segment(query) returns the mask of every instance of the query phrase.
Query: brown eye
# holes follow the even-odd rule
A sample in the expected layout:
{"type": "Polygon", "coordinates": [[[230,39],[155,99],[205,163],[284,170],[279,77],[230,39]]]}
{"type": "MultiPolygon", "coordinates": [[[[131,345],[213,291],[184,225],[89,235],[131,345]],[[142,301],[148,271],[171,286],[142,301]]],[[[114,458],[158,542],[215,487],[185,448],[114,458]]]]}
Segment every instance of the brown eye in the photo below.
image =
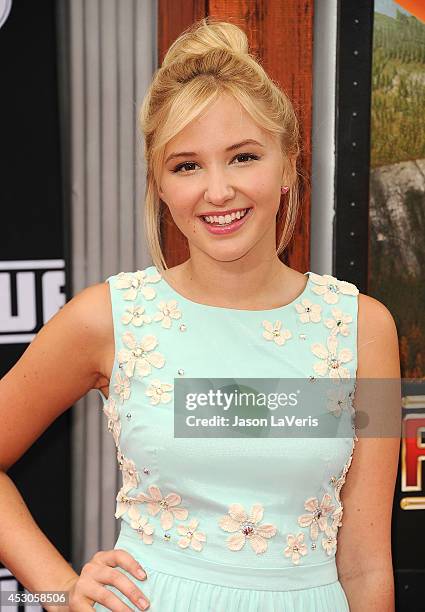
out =
{"type": "Polygon", "coordinates": [[[248,157],[255,160],[257,160],[260,158],[256,155],[247,153],[237,154],[236,158],[239,157],[248,157]]]}
{"type": "Polygon", "coordinates": [[[176,166],[173,172],[178,172],[184,167],[186,166],[197,165],[193,162],[185,162],[176,166]]]}
{"type": "MultiPolygon", "coordinates": [[[[187,167],[188,166],[193,166],[198,165],[194,162],[184,162],[179,164],[174,168],[173,172],[176,173],[180,173],[184,174],[194,169],[193,168],[189,168],[189,170],[185,170],[184,172],[181,172],[182,169],[187,167]]],[[[240,153],[234,157],[232,161],[233,161],[238,158],[251,158],[247,160],[246,159],[239,163],[244,163],[247,161],[255,160],[259,160],[260,159],[257,155],[249,153],[240,153]]]]}

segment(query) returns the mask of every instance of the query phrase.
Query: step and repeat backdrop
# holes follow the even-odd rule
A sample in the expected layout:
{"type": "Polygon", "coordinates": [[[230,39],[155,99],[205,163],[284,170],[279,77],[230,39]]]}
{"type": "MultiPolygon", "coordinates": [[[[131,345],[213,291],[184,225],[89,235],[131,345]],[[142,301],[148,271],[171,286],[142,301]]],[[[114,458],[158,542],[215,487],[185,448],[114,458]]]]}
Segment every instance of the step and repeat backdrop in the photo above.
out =
{"type": "MultiPolygon", "coordinates": [[[[60,127],[59,123],[56,34],[54,1],[33,2],[0,0],[0,56],[2,60],[2,95],[0,99],[1,134],[0,143],[1,182],[0,192],[1,212],[0,269],[0,376],[4,375],[17,361],[40,328],[63,306],[68,296],[65,256],[66,232],[62,192],[60,127]]],[[[21,493],[37,523],[66,559],[70,560],[71,497],[70,484],[70,411],[66,412],[49,427],[8,472],[21,493]]],[[[4,593],[26,592],[9,570],[0,564],[0,590],[4,593]]],[[[2,597],[1,612],[24,610],[26,606],[6,605],[2,597]]],[[[27,609],[34,612],[43,608],[28,604],[27,609]]]]}
{"type": "Polygon", "coordinates": [[[423,238],[425,234],[425,9],[424,2],[383,0],[376,0],[374,10],[371,105],[371,142],[369,214],[370,221],[368,269],[370,294],[386,304],[396,320],[400,344],[401,374],[405,382],[403,386],[403,420],[404,430],[393,514],[393,545],[400,610],[425,610],[425,307],[425,251],[423,238]]]}

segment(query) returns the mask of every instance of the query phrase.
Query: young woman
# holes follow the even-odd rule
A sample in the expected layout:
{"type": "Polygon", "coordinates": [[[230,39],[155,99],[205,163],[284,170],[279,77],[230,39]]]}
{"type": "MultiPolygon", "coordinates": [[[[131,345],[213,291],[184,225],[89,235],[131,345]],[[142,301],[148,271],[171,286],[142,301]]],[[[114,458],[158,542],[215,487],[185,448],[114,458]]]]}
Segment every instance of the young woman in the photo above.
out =
{"type": "Polygon", "coordinates": [[[397,331],[391,314],[381,302],[359,293],[355,285],[335,277],[290,269],[278,259],[292,236],[298,205],[298,125],[291,103],[248,52],[246,35],[233,24],[205,19],[193,25],[171,46],[146,95],[140,118],[144,133],[147,176],[145,210],[146,236],[154,264],[142,270],[120,272],[74,296],[44,327],[0,385],[1,559],[29,590],[69,590],[71,611],[151,609],[161,612],[280,612],[394,611],[390,534],[391,509],[398,461],[398,438],[358,438],[352,428],[346,437],[293,437],[217,435],[174,437],[175,391],[184,379],[296,379],[307,391],[322,378],[344,381],[347,402],[332,414],[337,419],[353,418],[353,395],[356,378],[399,378],[397,331]],[[98,551],[76,575],[35,524],[6,471],[56,417],[92,388],[98,389],[115,443],[122,477],[115,513],[122,530],[113,550],[98,551]],[[160,215],[165,205],[188,242],[191,257],[182,264],[167,270],[160,244],[160,215]],[[276,220],[284,213],[286,221],[276,250],[276,220]]]}

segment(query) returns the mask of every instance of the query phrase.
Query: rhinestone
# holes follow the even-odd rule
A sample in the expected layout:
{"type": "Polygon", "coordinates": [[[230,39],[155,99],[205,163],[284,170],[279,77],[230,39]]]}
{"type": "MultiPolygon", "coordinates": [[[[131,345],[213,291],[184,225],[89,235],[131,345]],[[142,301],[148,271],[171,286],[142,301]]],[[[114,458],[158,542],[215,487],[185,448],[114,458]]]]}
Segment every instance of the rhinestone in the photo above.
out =
{"type": "Polygon", "coordinates": [[[168,533],[164,533],[164,536],[163,536],[166,541],[169,541],[171,539],[171,535],[168,533]]]}
{"type": "Polygon", "coordinates": [[[253,522],[249,521],[244,521],[241,526],[241,530],[244,535],[248,536],[253,534],[255,529],[255,525],[253,522]]]}
{"type": "Polygon", "coordinates": [[[305,340],[307,336],[305,335],[307,334],[302,333],[300,335],[299,333],[299,338],[303,340],[305,340]]]}
{"type": "Polygon", "coordinates": [[[309,377],[310,382],[314,382],[315,381],[315,377],[311,375],[309,377]]]}
{"type": "Polygon", "coordinates": [[[126,416],[127,420],[130,420],[132,415],[130,414],[132,413],[127,413],[126,416]]]}
{"type": "Polygon", "coordinates": [[[332,476],[330,479],[329,484],[334,485],[337,479],[336,476],[332,476]]]}
{"type": "Polygon", "coordinates": [[[316,543],[313,542],[311,545],[311,549],[314,550],[316,549],[316,543]]]}
{"type": "Polygon", "coordinates": [[[184,370],[181,368],[179,369],[178,370],[178,374],[181,376],[185,375],[184,374],[184,370]]]}
{"type": "Polygon", "coordinates": [[[180,331],[186,331],[187,327],[183,322],[179,327],[180,331]]]}
{"type": "Polygon", "coordinates": [[[143,473],[147,475],[150,474],[150,470],[146,467],[144,468],[143,469],[143,473]]]}

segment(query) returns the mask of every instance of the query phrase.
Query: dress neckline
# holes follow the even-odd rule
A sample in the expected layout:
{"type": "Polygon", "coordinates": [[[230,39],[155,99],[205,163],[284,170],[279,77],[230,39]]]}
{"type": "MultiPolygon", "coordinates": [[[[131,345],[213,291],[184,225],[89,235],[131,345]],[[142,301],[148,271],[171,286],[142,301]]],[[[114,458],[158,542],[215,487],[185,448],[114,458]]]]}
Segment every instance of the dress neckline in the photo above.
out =
{"type": "Polygon", "coordinates": [[[169,284],[158,270],[155,265],[150,267],[160,275],[162,281],[167,288],[169,293],[174,297],[172,298],[179,300],[184,303],[200,309],[223,311],[232,311],[236,313],[278,313],[283,312],[292,307],[298,302],[303,299],[309,290],[310,282],[310,277],[311,271],[306,271],[303,275],[307,275],[307,281],[303,290],[295,299],[288,303],[271,309],[260,309],[256,310],[252,309],[239,309],[227,307],[204,304],[190,299],[181,294],[169,284]]]}

